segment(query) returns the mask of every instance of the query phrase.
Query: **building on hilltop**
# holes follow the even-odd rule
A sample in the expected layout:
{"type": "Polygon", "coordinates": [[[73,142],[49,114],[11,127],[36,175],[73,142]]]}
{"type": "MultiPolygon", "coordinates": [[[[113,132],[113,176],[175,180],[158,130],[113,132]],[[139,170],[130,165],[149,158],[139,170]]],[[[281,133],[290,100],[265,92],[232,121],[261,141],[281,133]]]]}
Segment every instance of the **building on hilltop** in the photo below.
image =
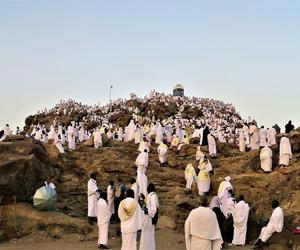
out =
{"type": "Polygon", "coordinates": [[[184,95],[184,89],[183,85],[179,84],[178,84],[174,86],[173,91],[173,96],[178,96],[183,97],[184,95]]]}

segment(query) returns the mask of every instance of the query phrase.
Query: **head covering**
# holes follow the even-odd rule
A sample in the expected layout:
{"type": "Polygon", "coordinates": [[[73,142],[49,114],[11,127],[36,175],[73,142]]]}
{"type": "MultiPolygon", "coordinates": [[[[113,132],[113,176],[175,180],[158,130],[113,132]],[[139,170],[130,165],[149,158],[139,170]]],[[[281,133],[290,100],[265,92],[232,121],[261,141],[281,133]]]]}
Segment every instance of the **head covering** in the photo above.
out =
{"type": "Polygon", "coordinates": [[[228,176],[224,179],[229,182],[231,181],[231,177],[229,176],[228,176]]]}

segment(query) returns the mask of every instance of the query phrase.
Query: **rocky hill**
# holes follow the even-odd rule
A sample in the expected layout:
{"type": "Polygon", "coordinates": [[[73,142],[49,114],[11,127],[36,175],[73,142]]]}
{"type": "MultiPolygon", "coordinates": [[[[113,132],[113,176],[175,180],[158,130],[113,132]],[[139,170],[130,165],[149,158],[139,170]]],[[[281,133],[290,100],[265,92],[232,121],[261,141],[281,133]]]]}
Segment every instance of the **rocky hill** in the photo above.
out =
{"type": "MultiPolygon", "coordinates": [[[[138,153],[136,145],[131,142],[125,143],[112,141],[107,143],[99,150],[87,145],[79,143],[76,151],[65,154],[59,154],[56,148],[50,144],[45,145],[32,139],[17,136],[13,136],[7,141],[0,143],[0,187],[1,193],[0,220],[0,240],[4,241],[29,235],[43,230],[53,237],[59,237],[63,234],[76,233],[85,238],[96,237],[95,229],[86,223],[87,200],[86,193],[86,184],[90,173],[96,171],[99,175],[98,182],[101,188],[105,189],[110,179],[122,178],[127,185],[130,178],[136,176],[136,170],[134,162],[138,153]],[[32,196],[48,174],[53,175],[59,197],[56,212],[38,212],[30,205],[32,196]]],[[[240,153],[238,149],[228,144],[218,144],[219,158],[211,160],[215,170],[213,174],[211,196],[216,194],[219,183],[229,174],[232,178],[236,195],[244,194],[252,209],[249,222],[248,241],[258,236],[258,223],[261,218],[268,218],[271,212],[269,203],[275,198],[280,200],[285,213],[285,231],[273,239],[273,243],[279,243],[287,247],[295,237],[289,232],[300,224],[300,156],[299,147],[294,154],[291,166],[274,170],[271,174],[266,174],[259,170],[259,151],[240,153]]],[[[195,156],[197,144],[191,144],[183,147],[179,154],[171,150],[168,155],[169,165],[165,168],[161,168],[157,160],[156,147],[151,147],[148,177],[150,181],[156,184],[161,206],[158,228],[168,228],[183,233],[183,223],[191,209],[197,205],[197,196],[196,191],[189,195],[185,193],[184,169],[188,163],[193,162],[196,167],[195,156]]],[[[295,142],[300,139],[300,130],[292,133],[294,150],[299,145],[295,142]]],[[[277,149],[274,148],[276,158],[278,154],[277,149]]],[[[115,231],[111,230],[110,234],[114,235],[115,231]]]]}

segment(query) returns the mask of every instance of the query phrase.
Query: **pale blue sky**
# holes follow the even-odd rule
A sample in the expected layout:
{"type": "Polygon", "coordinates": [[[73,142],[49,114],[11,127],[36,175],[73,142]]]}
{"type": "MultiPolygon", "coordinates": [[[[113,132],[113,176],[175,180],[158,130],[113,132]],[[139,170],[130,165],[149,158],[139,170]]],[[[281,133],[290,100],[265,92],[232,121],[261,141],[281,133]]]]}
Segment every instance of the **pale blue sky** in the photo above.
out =
{"type": "Polygon", "coordinates": [[[290,118],[300,127],[300,1],[237,1],[173,1],[75,1],[26,1],[0,0],[0,84],[1,88],[0,111],[0,128],[9,122],[13,128],[18,125],[22,126],[25,117],[46,106],[51,107],[61,99],[71,98],[88,104],[105,103],[109,98],[109,85],[114,85],[113,98],[128,98],[130,92],[136,92],[139,96],[143,96],[153,89],[162,92],[170,93],[174,84],[178,82],[184,84],[187,95],[218,99],[233,103],[245,119],[249,115],[257,119],[259,123],[268,126],[278,123],[282,127],[290,118]]]}

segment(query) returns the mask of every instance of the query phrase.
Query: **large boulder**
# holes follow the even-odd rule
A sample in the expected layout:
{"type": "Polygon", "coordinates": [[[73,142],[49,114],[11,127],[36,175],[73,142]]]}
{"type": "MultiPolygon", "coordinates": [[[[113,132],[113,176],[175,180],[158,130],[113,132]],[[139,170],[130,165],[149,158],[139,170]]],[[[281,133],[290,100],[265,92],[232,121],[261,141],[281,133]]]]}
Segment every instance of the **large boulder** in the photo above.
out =
{"type": "Polygon", "coordinates": [[[1,160],[0,165],[0,197],[1,203],[6,203],[11,202],[16,199],[18,201],[27,201],[34,193],[37,188],[41,186],[46,178],[46,176],[52,173],[52,169],[47,152],[41,143],[30,139],[23,140],[25,141],[9,142],[4,142],[0,143],[0,156],[1,160]]]}

